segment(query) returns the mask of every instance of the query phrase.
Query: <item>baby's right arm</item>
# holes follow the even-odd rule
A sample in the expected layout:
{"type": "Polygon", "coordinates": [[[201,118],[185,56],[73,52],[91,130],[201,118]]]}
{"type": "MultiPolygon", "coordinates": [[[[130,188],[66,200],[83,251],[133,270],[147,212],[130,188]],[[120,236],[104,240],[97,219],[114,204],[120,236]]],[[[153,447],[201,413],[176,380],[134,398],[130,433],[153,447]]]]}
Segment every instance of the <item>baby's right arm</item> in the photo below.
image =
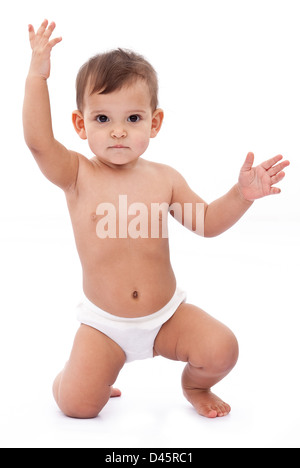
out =
{"type": "Polygon", "coordinates": [[[51,113],[47,81],[50,75],[50,55],[53,47],[61,41],[61,38],[49,40],[55,28],[55,23],[51,23],[48,27],[48,22],[46,19],[36,33],[32,25],[29,26],[29,37],[32,50],[32,58],[29,71],[26,82],[25,95],[23,110],[23,123],[25,140],[27,145],[31,151],[44,175],[52,182],[65,190],[72,188],[76,182],[78,170],[78,154],[68,150],[54,138],[52,126],[51,113]]]}

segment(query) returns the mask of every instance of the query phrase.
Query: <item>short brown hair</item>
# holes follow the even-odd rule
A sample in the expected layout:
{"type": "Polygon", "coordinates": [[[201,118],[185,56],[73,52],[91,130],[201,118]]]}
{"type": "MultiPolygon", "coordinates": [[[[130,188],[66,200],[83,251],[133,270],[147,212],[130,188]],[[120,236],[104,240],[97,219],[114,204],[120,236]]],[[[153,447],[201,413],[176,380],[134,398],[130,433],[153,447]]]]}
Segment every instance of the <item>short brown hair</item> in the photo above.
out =
{"type": "Polygon", "coordinates": [[[100,94],[107,94],[120,89],[125,85],[130,84],[139,78],[144,80],[148,85],[151,98],[151,106],[154,111],[158,106],[158,82],[156,72],[152,66],[143,56],[139,55],[132,51],[119,48],[115,50],[94,56],[90,59],[81,67],[77,76],[76,84],[77,102],[78,109],[82,112],[83,108],[84,94],[88,85],[91,89],[91,94],[98,92],[100,94]]]}

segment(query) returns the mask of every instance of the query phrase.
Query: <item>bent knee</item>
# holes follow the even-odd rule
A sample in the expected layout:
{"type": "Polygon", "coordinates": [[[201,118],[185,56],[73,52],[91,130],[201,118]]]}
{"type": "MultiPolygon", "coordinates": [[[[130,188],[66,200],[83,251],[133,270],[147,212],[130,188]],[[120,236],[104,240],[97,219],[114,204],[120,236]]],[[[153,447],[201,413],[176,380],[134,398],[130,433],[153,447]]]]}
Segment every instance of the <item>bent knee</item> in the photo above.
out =
{"type": "Polygon", "coordinates": [[[237,339],[234,334],[230,331],[227,336],[223,340],[217,348],[213,354],[213,361],[212,363],[217,372],[221,374],[225,373],[226,374],[232,370],[235,366],[238,360],[239,352],[239,347],[237,339]]]}
{"type": "Polygon", "coordinates": [[[75,419],[92,419],[96,418],[99,414],[101,410],[96,410],[92,408],[86,407],[82,407],[78,408],[74,408],[63,412],[67,417],[75,419]]]}
{"type": "Polygon", "coordinates": [[[203,350],[203,344],[199,346],[198,351],[196,347],[190,355],[189,363],[193,366],[204,369],[208,369],[216,375],[221,375],[226,374],[233,369],[237,362],[239,354],[239,347],[237,339],[233,333],[227,328],[226,331],[222,334],[209,340],[206,349],[203,350]]]}
{"type": "Polygon", "coordinates": [[[110,392],[108,388],[105,392],[104,391],[102,396],[98,397],[96,401],[93,401],[93,398],[85,396],[80,393],[64,391],[62,388],[58,389],[55,380],[53,388],[53,394],[56,402],[59,408],[65,416],[72,418],[79,419],[92,419],[97,417],[108,401],[110,396],[110,392]]]}
{"type": "Polygon", "coordinates": [[[57,402],[58,406],[65,416],[76,419],[93,419],[97,417],[105,405],[106,404],[100,405],[92,405],[82,402],[70,401],[65,402],[57,402]]]}

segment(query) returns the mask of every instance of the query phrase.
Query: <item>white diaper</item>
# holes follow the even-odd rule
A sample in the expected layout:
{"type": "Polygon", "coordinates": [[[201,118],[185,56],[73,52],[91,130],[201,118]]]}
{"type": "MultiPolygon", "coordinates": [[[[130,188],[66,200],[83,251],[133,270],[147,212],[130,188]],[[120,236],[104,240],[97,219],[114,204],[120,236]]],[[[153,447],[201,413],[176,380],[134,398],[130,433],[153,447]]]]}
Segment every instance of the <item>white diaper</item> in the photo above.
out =
{"type": "Polygon", "coordinates": [[[113,315],[104,311],[91,302],[85,296],[81,303],[77,306],[77,318],[82,323],[98,330],[116,342],[123,350],[126,356],[126,362],[130,362],[149,358],[153,358],[154,351],[153,350],[156,337],[162,325],[172,317],[182,302],[186,302],[186,293],[178,288],[176,292],[168,304],[167,304],[159,311],[150,315],[136,318],[124,318],[113,315]]]}

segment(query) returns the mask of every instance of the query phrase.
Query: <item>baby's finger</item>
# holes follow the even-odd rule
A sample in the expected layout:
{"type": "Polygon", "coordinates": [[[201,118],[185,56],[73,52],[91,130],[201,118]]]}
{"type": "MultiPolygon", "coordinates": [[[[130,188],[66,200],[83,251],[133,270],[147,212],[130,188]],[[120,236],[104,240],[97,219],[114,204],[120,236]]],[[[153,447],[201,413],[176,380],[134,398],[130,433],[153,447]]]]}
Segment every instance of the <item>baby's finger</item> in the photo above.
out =
{"type": "Polygon", "coordinates": [[[32,41],[33,41],[35,37],[35,33],[33,25],[29,24],[28,26],[29,38],[30,43],[32,43],[32,41]]]}
{"type": "Polygon", "coordinates": [[[45,30],[44,35],[45,37],[50,38],[56,26],[57,25],[53,22],[51,23],[50,23],[49,27],[45,30]]]}
{"type": "Polygon", "coordinates": [[[274,166],[275,167],[271,167],[268,172],[271,177],[277,174],[283,170],[285,168],[290,165],[290,162],[288,161],[284,161],[279,164],[274,166]]]}
{"type": "Polygon", "coordinates": [[[37,33],[35,33],[39,36],[42,36],[44,33],[48,25],[48,21],[49,20],[45,19],[37,31],[37,33]]]}
{"type": "Polygon", "coordinates": [[[268,170],[283,158],[283,156],[282,155],[278,155],[262,163],[261,165],[264,169],[268,170]]]}
{"type": "Polygon", "coordinates": [[[276,184],[282,180],[285,176],[285,173],[283,171],[279,173],[272,177],[271,180],[272,185],[276,184]]]}
{"type": "Polygon", "coordinates": [[[279,194],[281,193],[281,189],[280,189],[276,187],[271,187],[270,191],[270,195],[274,195],[279,194]]]}
{"type": "Polygon", "coordinates": [[[62,37],[57,37],[59,38],[56,38],[50,41],[49,44],[51,48],[55,47],[55,45],[56,45],[60,42],[62,41],[62,37]]]}
{"type": "Polygon", "coordinates": [[[254,161],[254,154],[251,152],[250,151],[247,155],[246,159],[243,165],[241,170],[244,172],[250,171],[253,165],[254,161]]]}

